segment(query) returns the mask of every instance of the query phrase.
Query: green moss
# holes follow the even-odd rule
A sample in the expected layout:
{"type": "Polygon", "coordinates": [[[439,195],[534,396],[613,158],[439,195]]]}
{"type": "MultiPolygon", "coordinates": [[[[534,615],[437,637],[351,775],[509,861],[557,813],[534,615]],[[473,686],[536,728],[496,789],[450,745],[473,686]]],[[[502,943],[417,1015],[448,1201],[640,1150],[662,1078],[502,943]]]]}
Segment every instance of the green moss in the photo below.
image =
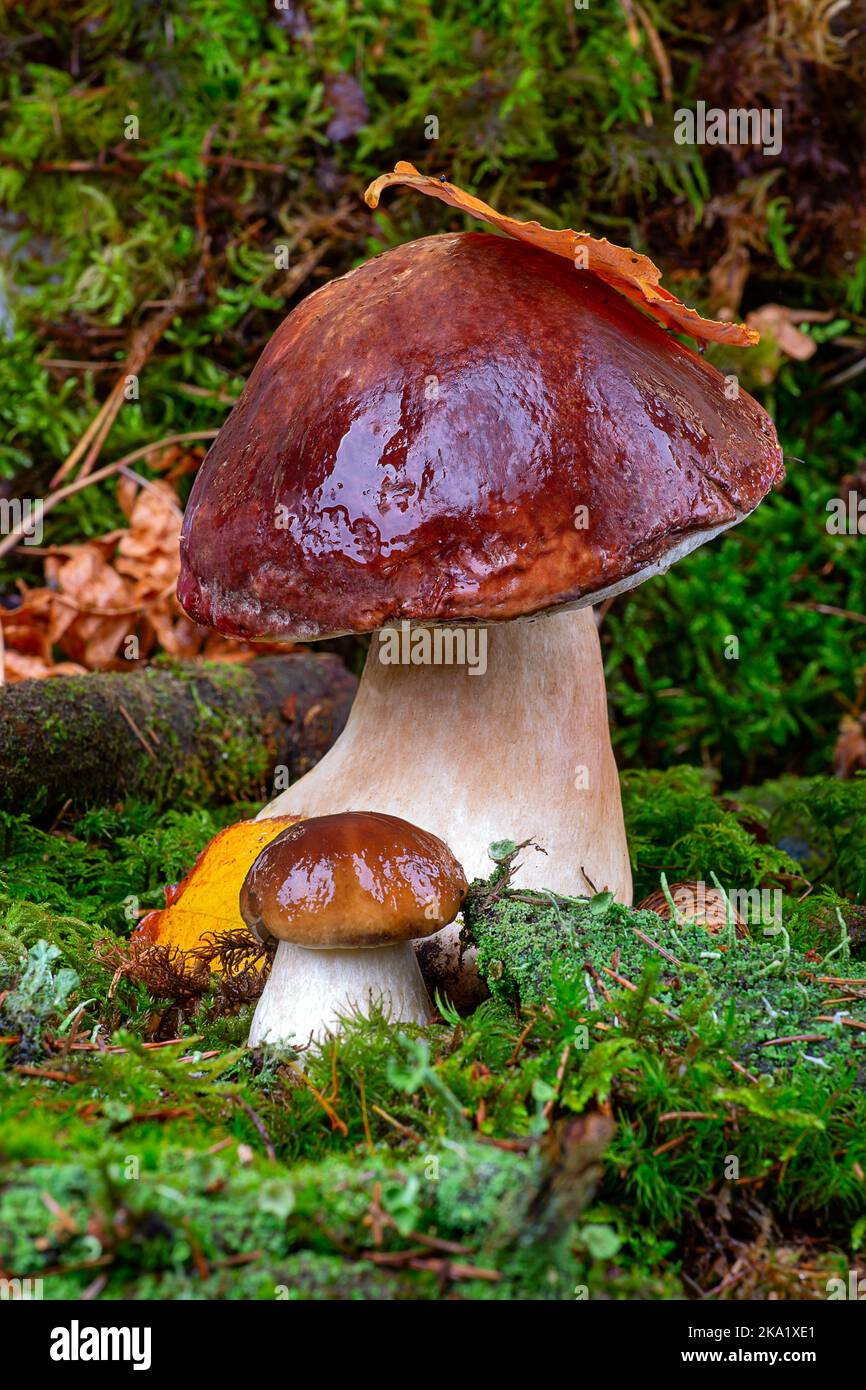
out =
{"type": "Polygon", "coordinates": [[[238,803],[220,808],[157,813],[142,803],[130,799],[120,807],[97,807],[76,817],[62,830],[49,833],[31,824],[28,818],[0,812],[0,836],[3,848],[3,867],[0,871],[0,891],[9,899],[29,901],[57,914],[70,915],[127,936],[139,910],[164,905],[164,886],[184,878],[198,854],[220,829],[257,812],[258,804],[238,803]]]}

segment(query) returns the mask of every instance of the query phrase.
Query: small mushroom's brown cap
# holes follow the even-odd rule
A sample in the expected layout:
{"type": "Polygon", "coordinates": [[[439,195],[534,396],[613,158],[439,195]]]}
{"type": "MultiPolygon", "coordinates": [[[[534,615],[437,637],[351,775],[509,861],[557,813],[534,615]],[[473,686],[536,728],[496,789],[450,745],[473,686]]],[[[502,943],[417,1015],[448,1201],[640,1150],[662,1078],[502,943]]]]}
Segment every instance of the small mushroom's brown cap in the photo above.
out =
{"type": "Polygon", "coordinates": [[[181,541],[180,602],[195,621],[236,637],[310,639],[373,630],[404,619],[419,622],[505,621],[565,605],[590,603],[641,581],[748,514],[785,471],[772,422],[757,403],[600,279],[524,242],[479,233],[427,237],[389,251],[307,297],[276,331],[199,471],[186,511],[181,541]]]}
{"type": "Polygon", "coordinates": [[[329,949],[376,948],[432,934],[454,920],[468,888],[462,867],[442,840],[400,818],[373,812],[347,812],[308,819],[289,828],[270,842],[254,862],[245,879],[240,894],[240,912],[248,926],[260,938],[269,935],[308,948],[329,949]]]}

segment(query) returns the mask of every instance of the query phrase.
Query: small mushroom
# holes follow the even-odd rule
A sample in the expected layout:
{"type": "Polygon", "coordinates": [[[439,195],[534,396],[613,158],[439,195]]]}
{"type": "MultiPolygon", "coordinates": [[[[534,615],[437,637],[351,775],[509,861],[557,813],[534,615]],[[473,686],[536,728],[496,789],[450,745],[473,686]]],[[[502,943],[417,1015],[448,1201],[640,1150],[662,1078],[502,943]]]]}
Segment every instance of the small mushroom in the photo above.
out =
{"type": "Polygon", "coordinates": [[[308,819],[282,832],[264,848],[246,875],[240,895],[240,911],[246,923],[260,939],[269,934],[279,940],[272,970],[253,1017],[249,1044],[320,1041],[339,1030],[341,1019],[379,1003],[394,1021],[429,1022],[433,1009],[417,963],[412,941],[438,931],[455,918],[468,888],[464,872],[445,843],[433,835],[399,818],[374,812],[347,812],[308,819]]]}

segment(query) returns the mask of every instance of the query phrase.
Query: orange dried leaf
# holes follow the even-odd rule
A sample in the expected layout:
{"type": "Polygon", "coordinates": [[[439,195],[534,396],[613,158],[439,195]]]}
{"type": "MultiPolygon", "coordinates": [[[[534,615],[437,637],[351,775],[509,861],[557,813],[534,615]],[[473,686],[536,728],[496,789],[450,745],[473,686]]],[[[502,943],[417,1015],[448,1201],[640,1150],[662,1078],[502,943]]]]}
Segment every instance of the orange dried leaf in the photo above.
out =
{"type": "Polygon", "coordinates": [[[709,320],[685,305],[661,285],[661,272],[648,257],[583,232],[549,229],[534,221],[525,222],[501,214],[482,201],[452,184],[420,173],[411,163],[399,161],[393,173],[380,176],[370,184],[364,198],[370,208],[377,208],[383,190],[396,184],[410,187],[492,225],[510,236],[569,260],[580,270],[593,273],[667,327],[704,341],[724,342],[736,346],[752,346],[759,341],[759,333],[746,325],[709,320]],[[579,250],[583,250],[586,256],[578,257],[579,250]]]}
{"type": "Polygon", "coordinates": [[[256,820],[242,821],[219,832],[199,855],[190,871],[180,884],[166,889],[166,906],[145,915],[136,929],[132,940],[146,939],[154,944],[190,951],[200,946],[208,934],[246,928],[239,911],[239,893],[247,872],[262,849],[279,833],[301,819],[294,815],[256,820]]]}

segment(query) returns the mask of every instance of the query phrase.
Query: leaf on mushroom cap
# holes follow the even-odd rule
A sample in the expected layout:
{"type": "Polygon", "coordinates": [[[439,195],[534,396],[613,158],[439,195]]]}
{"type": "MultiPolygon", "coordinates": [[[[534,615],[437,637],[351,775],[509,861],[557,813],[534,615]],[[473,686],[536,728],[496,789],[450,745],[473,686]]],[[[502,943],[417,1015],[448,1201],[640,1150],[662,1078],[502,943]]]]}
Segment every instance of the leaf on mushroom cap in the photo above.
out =
{"type": "Polygon", "coordinates": [[[728,323],[703,318],[697,311],[685,305],[661,285],[661,272],[649,258],[632,250],[572,229],[549,229],[534,221],[523,221],[503,215],[479,199],[450,183],[422,174],[409,162],[399,161],[392,173],[379,176],[367,188],[364,199],[371,208],[377,208],[383,189],[399,185],[410,187],[490,224],[512,237],[574,262],[579,247],[588,251],[587,269],[667,327],[689,335],[695,339],[745,347],[755,346],[761,340],[758,331],[744,324],[728,323]]]}

